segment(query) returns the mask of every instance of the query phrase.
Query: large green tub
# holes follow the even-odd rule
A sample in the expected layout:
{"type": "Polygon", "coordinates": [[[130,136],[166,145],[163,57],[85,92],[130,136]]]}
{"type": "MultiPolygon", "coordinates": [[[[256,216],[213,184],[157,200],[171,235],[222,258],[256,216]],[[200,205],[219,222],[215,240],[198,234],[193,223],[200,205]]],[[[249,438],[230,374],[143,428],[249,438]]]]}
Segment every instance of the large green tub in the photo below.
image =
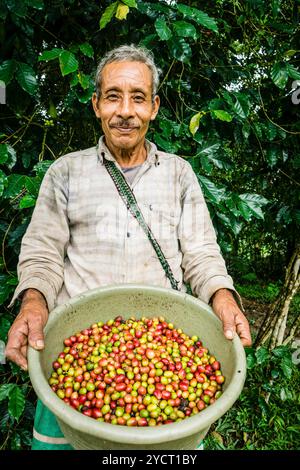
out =
{"type": "Polygon", "coordinates": [[[103,449],[107,450],[142,449],[171,449],[186,450],[195,449],[208,432],[210,426],[224,414],[238,398],[242,390],[246,373],[246,363],[244,350],[240,340],[237,336],[231,342],[224,337],[221,323],[208,305],[189,295],[174,290],[143,285],[126,284],[110,286],[89,291],[74,298],[52,311],[45,329],[45,348],[41,353],[29,347],[28,357],[30,378],[37,395],[56,416],[66,438],[75,449],[103,449]],[[106,321],[118,315],[127,318],[134,315],[138,318],[145,316],[162,316],[189,335],[198,335],[203,343],[221,363],[222,371],[226,378],[222,395],[216,402],[197,414],[180,422],[156,427],[129,427],[100,422],[85,416],[67,405],[57,397],[48,384],[48,379],[51,373],[52,363],[63,348],[63,340],[75,332],[85,328],[98,321],[106,321]]]}

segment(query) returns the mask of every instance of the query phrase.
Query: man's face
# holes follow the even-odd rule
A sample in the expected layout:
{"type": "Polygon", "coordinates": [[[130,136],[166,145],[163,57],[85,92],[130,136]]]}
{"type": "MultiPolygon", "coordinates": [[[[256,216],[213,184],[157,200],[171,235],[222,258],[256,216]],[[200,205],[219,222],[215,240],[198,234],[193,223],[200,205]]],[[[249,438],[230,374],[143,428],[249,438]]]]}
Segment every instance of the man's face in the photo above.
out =
{"type": "Polygon", "coordinates": [[[143,143],[149,126],[150,121],[156,117],[159,107],[159,96],[155,97],[154,104],[152,101],[152,77],[150,69],[143,63],[139,62],[113,62],[105,66],[102,72],[101,94],[98,100],[95,93],[93,96],[93,105],[96,116],[101,119],[102,128],[105,135],[106,142],[109,146],[118,150],[134,150],[138,145],[143,143]]]}

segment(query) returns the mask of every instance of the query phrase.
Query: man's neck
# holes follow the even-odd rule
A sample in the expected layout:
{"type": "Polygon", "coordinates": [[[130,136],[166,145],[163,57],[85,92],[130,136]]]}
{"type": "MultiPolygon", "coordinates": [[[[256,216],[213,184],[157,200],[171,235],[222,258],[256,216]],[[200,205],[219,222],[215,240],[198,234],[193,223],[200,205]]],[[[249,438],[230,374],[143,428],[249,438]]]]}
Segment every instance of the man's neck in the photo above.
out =
{"type": "Polygon", "coordinates": [[[136,166],[142,164],[146,160],[147,156],[147,152],[146,148],[145,141],[138,147],[131,149],[123,149],[117,148],[113,146],[104,139],[106,145],[109,150],[121,167],[127,167],[127,168],[136,166]]]}

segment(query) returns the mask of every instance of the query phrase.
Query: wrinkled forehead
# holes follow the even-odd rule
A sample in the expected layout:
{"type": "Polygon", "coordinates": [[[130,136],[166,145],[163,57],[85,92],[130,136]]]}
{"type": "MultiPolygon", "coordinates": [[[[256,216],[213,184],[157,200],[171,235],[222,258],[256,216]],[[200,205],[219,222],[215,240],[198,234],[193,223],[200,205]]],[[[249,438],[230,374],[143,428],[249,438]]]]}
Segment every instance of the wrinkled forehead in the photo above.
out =
{"type": "Polygon", "coordinates": [[[101,89],[104,93],[108,89],[112,89],[112,88],[124,90],[124,91],[132,89],[141,88],[147,92],[151,93],[152,87],[152,75],[148,66],[144,63],[133,61],[122,62],[115,62],[105,65],[102,71],[101,89]]]}

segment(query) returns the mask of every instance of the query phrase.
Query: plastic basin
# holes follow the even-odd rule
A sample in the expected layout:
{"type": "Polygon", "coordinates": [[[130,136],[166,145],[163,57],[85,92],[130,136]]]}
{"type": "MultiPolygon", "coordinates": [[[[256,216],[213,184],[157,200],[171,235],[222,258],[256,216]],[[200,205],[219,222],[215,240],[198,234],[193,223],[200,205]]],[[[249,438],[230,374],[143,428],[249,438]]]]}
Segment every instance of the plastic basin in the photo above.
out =
{"type": "Polygon", "coordinates": [[[211,425],[229,410],[242,391],[246,374],[246,362],[244,349],[237,335],[232,342],[224,337],[221,323],[208,305],[190,295],[170,289],[133,284],[122,284],[95,289],[82,294],[55,308],[51,313],[45,329],[45,349],[39,352],[29,347],[28,353],[29,375],[36,394],[55,415],[66,438],[75,449],[101,449],[110,450],[153,449],[186,450],[195,449],[207,433],[211,425]],[[197,335],[210,352],[221,362],[222,371],[226,378],[221,396],[216,402],[197,414],[180,422],[154,427],[129,427],[100,422],[78,412],[58,398],[47,383],[52,369],[52,363],[63,349],[63,339],[99,321],[106,321],[119,315],[128,318],[134,314],[135,318],[161,316],[189,335],[197,335]]]}

